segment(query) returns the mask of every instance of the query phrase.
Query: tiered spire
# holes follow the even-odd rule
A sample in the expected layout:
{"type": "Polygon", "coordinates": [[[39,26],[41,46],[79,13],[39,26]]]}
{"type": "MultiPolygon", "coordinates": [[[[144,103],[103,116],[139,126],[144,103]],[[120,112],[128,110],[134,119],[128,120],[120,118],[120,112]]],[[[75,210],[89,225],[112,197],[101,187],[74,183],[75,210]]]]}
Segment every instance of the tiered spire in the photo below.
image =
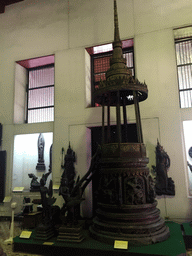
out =
{"type": "Polygon", "coordinates": [[[116,42],[120,41],[119,29],[118,22],[118,18],[117,7],[116,0],[114,0],[114,24],[115,28],[114,35],[114,42],[116,42]]]}
{"type": "MultiPolygon", "coordinates": [[[[95,91],[94,95],[95,99],[95,102],[101,104],[108,105],[108,101],[106,97],[109,93],[121,91],[126,96],[124,104],[127,105],[135,104],[133,99],[135,92],[138,92],[138,102],[145,100],[147,98],[148,92],[146,84],[140,82],[136,79],[133,78],[131,71],[126,64],[126,60],[123,56],[122,45],[120,38],[119,27],[118,22],[117,5],[116,0],[114,0],[114,33],[113,52],[112,57],[110,60],[110,67],[106,73],[106,80],[100,81],[99,88],[95,91]]],[[[112,99],[114,95],[111,95],[111,101],[110,105],[113,105],[113,99],[112,99]]],[[[122,106],[121,98],[120,103],[122,106]]]]}
{"type": "Polygon", "coordinates": [[[112,57],[110,61],[110,68],[106,73],[106,80],[114,80],[118,78],[130,77],[131,75],[131,74],[127,66],[126,65],[126,60],[123,58],[122,45],[120,38],[119,31],[118,20],[117,7],[116,0],[114,0],[114,36],[113,49],[113,53],[112,57]]]}

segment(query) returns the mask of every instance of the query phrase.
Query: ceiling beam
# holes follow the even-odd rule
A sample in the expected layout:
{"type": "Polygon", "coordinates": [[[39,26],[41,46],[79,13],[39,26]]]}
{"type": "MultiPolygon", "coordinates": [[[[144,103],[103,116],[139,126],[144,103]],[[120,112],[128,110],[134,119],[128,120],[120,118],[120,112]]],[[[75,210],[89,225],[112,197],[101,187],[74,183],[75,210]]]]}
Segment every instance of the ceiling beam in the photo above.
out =
{"type": "Polygon", "coordinates": [[[0,13],[4,13],[5,11],[5,6],[19,2],[24,1],[25,0],[0,0],[0,13]]]}

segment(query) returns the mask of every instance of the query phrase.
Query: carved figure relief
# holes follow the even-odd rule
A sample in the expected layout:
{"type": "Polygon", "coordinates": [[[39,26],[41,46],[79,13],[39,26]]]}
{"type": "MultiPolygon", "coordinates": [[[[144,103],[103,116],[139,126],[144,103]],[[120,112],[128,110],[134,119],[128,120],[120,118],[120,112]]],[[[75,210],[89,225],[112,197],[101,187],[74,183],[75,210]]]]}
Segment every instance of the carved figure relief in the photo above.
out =
{"type": "Polygon", "coordinates": [[[145,195],[144,184],[144,180],[140,177],[134,177],[130,178],[130,176],[127,180],[127,177],[124,182],[125,182],[125,203],[133,205],[133,204],[138,205],[136,204],[141,204],[145,203],[145,195]]]}
{"type": "Polygon", "coordinates": [[[111,174],[106,174],[102,175],[102,176],[99,183],[99,187],[98,191],[100,200],[98,201],[105,203],[111,203],[118,204],[119,202],[119,194],[117,193],[119,186],[117,181],[118,175],[113,173],[111,174]]]}
{"type": "Polygon", "coordinates": [[[155,190],[155,182],[151,175],[148,175],[146,178],[147,185],[148,191],[147,189],[147,194],[146,199],[147,203],[154,203],[156,195],[155,190]]]}

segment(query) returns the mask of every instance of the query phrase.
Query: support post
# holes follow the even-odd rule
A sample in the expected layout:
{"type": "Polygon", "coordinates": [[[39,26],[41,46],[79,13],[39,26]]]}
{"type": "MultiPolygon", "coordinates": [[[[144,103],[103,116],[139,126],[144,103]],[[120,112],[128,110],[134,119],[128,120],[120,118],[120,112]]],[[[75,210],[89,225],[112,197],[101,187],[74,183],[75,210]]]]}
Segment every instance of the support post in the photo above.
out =
{"type": "Polygon", "coordinates": [[[120,91],[117,91],[117,101],[116,110],[116,114],[117,130],[117,142],[120,143],[121,143],[121,124],[120,109],[120,91]]]}
{"type": "Polygon", "coordinates": [[[102,104],[102,144],[106,143],[105,142],[105,131],[104,128],[105,130],[104,125],[104,114],[105,116],[104,109],[104,97],[103,95],[102,104]]]}
{"type": "Polygon", "coordinates": [[[133,91],[134,102],[135,110],[136,119],[137,131],[138,135],[137,133],[138,141],[139,143],[143,143],[143,138],[142,133],[141,122],[140,113],[138,101],[137,92],[135,91],[133,91]]]}

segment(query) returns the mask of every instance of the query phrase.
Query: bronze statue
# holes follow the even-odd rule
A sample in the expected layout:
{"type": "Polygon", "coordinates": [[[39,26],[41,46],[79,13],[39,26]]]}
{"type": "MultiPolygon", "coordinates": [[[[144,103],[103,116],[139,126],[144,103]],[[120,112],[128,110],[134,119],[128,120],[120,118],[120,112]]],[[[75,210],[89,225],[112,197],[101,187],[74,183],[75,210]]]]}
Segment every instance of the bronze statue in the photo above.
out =
{"type": "Polygon", "coordinates": [[[51,173],[52,172],[48,172],[48,173],[42,175],[42,177],[40,181],[40,187],[41,201],[43,208],[43,225],[47,226],[52,224],[51,206],[53,205],[56,200],[53,196],[52,183],[52,179],[49,184],[49,188],[46,187],[46,181],[48,177],[51,173]],[[48,198],[47,196],[48,194],[48,198]]]}
{"type": "Polygon", "coordinates": [[[38,162],[36,166],[36,169],[39,170],[43,171],[45,170],[44,157],[44,149],[45,143],[44,139],[43,134],[40,133],[39,137],[38,138],[38,162]]]}
{"type": "Polygon", "coordinates": [[[42,177],[40,180],[40,185],[41,203],[43,208],[42,215],[42,223],[38,226],[36,230],[36,234],[35,238],[41,240],[46,240],[55,235],[55,233],[53,215],[55,210],[53,204],[54,204],[56,200],[57,199],[53,197],[52,180],[50,180],[49,186],[47,189],[46,184],[48,176],[52,173],[52,146],[51,144],[50,151],[50,155],[49,153],[50,159],[49,172],[46,173],[42,175],[42,177]]]}
{"type": "Polygon", "coordinates": [[[81,178],[78,176],[76,182],[74,181],[75,175],[75,170],[74,166],[75,158],[75,152],[71,148],[69,143],[69,147],[65,158],[65,162],[62,166],[64,169],[61,180],[61,184],[59,190],[59,195],[62,195],[65,201],[61,210],[63,222],[62,226],[59,229],[59,234],[57,240],[66,241],[81,242],[84,238],[82,234],[82,224],[79,220],[81,219],[80,214],[80,203],[84,200],[83,195],[85,189],[92,179],[95,172],[99,170],[100,152],[100,146],[92,159],[90,167],[87,173],[81,178]]]}
{"type": "Polygon", "coordinates": [[[31,174],[28,174],[29,178],[32,178],[30,186],[30,192],[33,192],[40,191],[40,183],[38,181],[38,177],[36,177],[33,173],[29,173],[31,174]]]}
{"type": "MultiPolygon", "coordinates": [[[[30,186],[30,192],[33,192],[40,191],[40,183],[38,181],[38,177],[36,177],[33,173],[29,173],[31,174],[28,174],[29,178],[32,178],[30,186]]],[[[52,145],[50,146],[49,157],[49,163],[50,161],[49,168],[49,173],[51,173],[52,169],[52,145]]]]}
{"type": "Polygon", "coordinates": [[[49,163],[50,161],[49,168],[49,172],[53,171],[52,170],[52,152],[53,144],[51,144],[49,152],[49,163]]]}
{"type": "Polygon", "coordinates": [[[54,225],[53,218],[53,213],[52,206],[55,202],[56,200],[57,199],[53,197],[52,180],[50,181],[48,189],[45,185],[48,177],[51,173],[50,171],[47,173],[42,175],[42,177],[40,181],[40,185],[41,203],[43,208],[42,213],[42,223],[38,226],[36,230],[36,234],[35,239],[42,240],[46,240],[55,235],[54,225]]]}
{"type": "Polygon", "coordinates": [[[75,162],[75,155],[74,151],[70,148],[69,144],[69,148],[65,157],[65,160],[64,171],[62,175],[60,188],[59,189],[59,194],[62,195],[65,201],[61,211],[65,215],[67,212],[66,224],[69,225],[73,225],[78,223],[78,218],[80,217],[75,208],[77,206],[79,207],[80,203],[84,200],[82,197],[85,189],[92,179],[95,173],[95,172],[99,170],[99,166],[101,150],[100,146],[98,144],[98,148],[95,154],[92,158],[90,167],[88,171],[82,178],[78,177],[76,183],[74,180],[75,175],[75,171],[73,163],[75,162]]]}
{"type": "Polygon", "coordinates": [[[78,193],[77,193],[73,195],[71,194],[74,187],[75,181],[75,171],[74,164],[76,160],[75,153],[71,148],[70,143],[66,154],[64,160],[64,165],[60,166],[64,169],[63,173],[61,177],[61,182],[59,190],[59,195],[63,195],[62,196],[65,202],[61,210],[62,215],[65,216],[64,219],[65,224],[69,226],[77,224],[79,215],[79,207],[81,200],[79,197],[78,193]]]}
{"type": "Polygon", "coordinates": [[[173,182],[172,178],[168,178],[168,172],[170,165],[170,159],[168,155],[160,144],[158,140],[157,142],[156,151],[156,167],[153,166],[154,171],[155,169],[156,177],[156,186],[155,184],[156,194],[159,195],[175,195],[175,189],[174,180],[173,182]]]}

